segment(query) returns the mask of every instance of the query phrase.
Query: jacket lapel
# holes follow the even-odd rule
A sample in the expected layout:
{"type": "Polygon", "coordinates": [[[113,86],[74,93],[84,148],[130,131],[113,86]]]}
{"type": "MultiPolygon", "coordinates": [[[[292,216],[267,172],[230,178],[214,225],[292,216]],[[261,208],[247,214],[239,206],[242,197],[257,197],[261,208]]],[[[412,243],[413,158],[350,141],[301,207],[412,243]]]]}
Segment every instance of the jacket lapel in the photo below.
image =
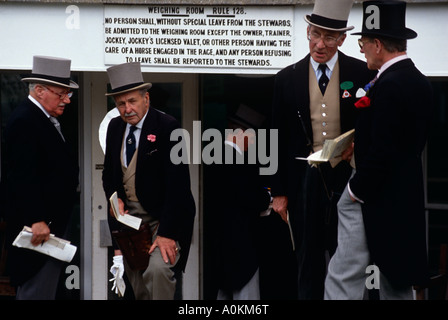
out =
{"type": "Polygon", "coordinates": [[[34,115],[34,119],[40,123],[42,125],[47,137],[48,141],[53,145],[60,147],[61,150],[65,148],[68,152],[68,147],[64,140],[61,137],[54,125],[43,111],[29,99],[27,99],[27,106],[34,115]]]}
{"type": "Polygon", "coordinates": [[[138,149],[138,156],[139,158],[145,155],[150,154],[157,148],[157,140],[159,123],[158,118],[158,112],[154,109],[150,107],[147,115],[143,124],[138,149]],[[155,141],[151,140],[155,139],[155,141]]]}
{"type": "Polygon", "coordinates": [[[393,64],[384,71],[378,78],[377,82],[381,80],[384,76],[386,74],[399,70],[399,69],[413,67],[414,65],[414,64],[410,58],[408,58],[397,62],[393,64]]]}
{"type": "Polygon", "coordinates": [[[302,122],[305,127],[306,133],[308,137],[312,140],[312,132],[310,115],[309,102],[309,71],[310,55],[308,54],[305,58],[300,61],[293,66],[294,71],[293,76],[293,89],[295,93],[295,100],[296,114],[295,116],[299,117],[299,112],[302,120],[298,118],[300,129],[298,130],[302,131],[302,122]]]}
{"type": "MultiPolygon", "coordinates": [[[[392,72],[405,68],[409,68],[414,66],[414,64],[410,58],[409,58],[402,60],[395,63],[389,67],[383,72],[382,72],[378,78],[375,83],[377,84],[381,82],[384,78],[384,76],[392,72]]],[[[373,97],[376,90],[374,90],[378,87],[374,85],[371,89],[371,96],[373,97]]]]}

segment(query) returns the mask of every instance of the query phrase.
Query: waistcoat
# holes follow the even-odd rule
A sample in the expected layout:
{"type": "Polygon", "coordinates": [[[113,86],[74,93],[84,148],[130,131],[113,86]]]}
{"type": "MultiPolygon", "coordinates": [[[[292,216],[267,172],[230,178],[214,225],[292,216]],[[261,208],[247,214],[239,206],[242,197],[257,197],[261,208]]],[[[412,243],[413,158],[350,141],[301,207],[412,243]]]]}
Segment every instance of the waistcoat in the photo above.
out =
{"type": "MultiPolygon", "coordinates": [[[[321,92],[311,62],[309,66],[309,84],[310,106],[310,113],[313,136],[313,146],[314,152],[321,150],[326,139],[333,139],[341,134],[340,118],[339,79],[339,63],[337,62],[332,73],[329,83],[324,95],[321,92]]],[[[330,162],[333,167],[341,160],[339,159],[333,159],[330,162]]]]}
{"type": "Polygon", "coordinates": [[[135,184],[136,167],[137,161],[138,148],[136,149],[134,154],[127,168],[124,163],[123,152],[124,145],[123,143],[121,154],[121,160],[123,176],[123,184],[126,195],[126,202],[128,206],[129,214],[148,214],[141,205],[138,198],[137,199],[135,184]]]}
{"type": "Polygon", "coordinates": [[[336,63],[329,83],[324,95],[321,94],[313,68],[310,63],[309,82],[311,124],[313,129],[313,146],[314,152],[321,150],[325,139],[333,139],[341,134],[341,130],[339,106],[339,63],[336,63]]]}

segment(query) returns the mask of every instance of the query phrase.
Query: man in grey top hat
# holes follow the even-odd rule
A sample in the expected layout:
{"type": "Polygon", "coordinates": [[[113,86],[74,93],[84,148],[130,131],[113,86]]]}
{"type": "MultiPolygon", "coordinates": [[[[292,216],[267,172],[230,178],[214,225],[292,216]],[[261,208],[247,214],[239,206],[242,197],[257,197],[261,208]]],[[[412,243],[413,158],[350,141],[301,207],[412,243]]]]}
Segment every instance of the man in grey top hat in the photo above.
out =
{"type": "MultiPolygon", "coordinates": [[[[25,225],[31,227],[33,235],[31,241],[34,246],[40,245],[49,239],[50,233],[65,239],[73,206],[77,195],[78,177],[77,157],[72,152],[66,137],[64,137],[57,118],[62,115],[72,96],[71,89],[78,89],[78,85],[70,79],[70,60],[56,57],[34,56],[32,74],[22,80],[29,83],[29,97],[12,112],[5,130],[6,151],[5,156],[4,186],[7,193],[6,197],[7,205],[6,216],[9,245],[25,225]]],[[[16,299],[20,300],[37,299],[55,299],[60,272],[63,266],[62,262],[35,251],[11,246],[8,253],[8,266],[12,283],[17,289],[16,299]]]]}
{"type": "MultiPolygon", "coordinates": [[[[103,176],[103,185],[107,199],[116,191],[121,214],[127,213],[141,218],[143,225],[148,225],[153,234],[151,247],[147,249],[150,255],[146,260],[147,265],[140,269],[132,266],[125,250],[114,241],[115,257],[111,271],[116,277],[124,271],[131,283],[135,299],[174,300],[177,282],[185,268],[188,257],[192,234],[195,211],[195,204],[190,188],[189,167],[185,164],[174,164],[170,158],[171,149],[179,142],[170,140],[171,132],[181,127],[176,119],[150,106],[150,98],[148,90],[152,84],[144,82],[139,63],[125,63],[107,68],[111,89],[106,95],[113,97],[120,115],[110,121],[107,132],[103,176]]],[[[112,231],[126,231],[126,226],[118,222],[111,213],[109,217],[109,226],[112,231]]]]}
{"type": "Polygon", "coordinates": [[[272,129],[278,129],[279,141],[279,163],[278,170],[272,181],[273,208],[286,222],[288,212],[293,230],[298,264],[298,299],[323,299],[327,257],[332,255],[336,246],[337,219],[336,204],[351,173],[351,168],[348,162],[338,158],[322,164],[316,168],[309,166],[307,162],[295,158],[305,157],[321,149],[325,140],[334,138],[347,131],[354,128],[357,112],[354,106],[356,90],[374,77],[374,72],[368,70],[365,63],[357,59],[347,56],[337,49],[343,45],[346,36],[345,32],[354,28],[346,25],[353,0],[316,0],[312,14],[304,16],[307,23],[307,38],[309,42],[309,54],[301,60],[281,70],[275,77],[272,129]]]}
{"type": "Polygon", "coordinates": [[[360,111],[355,133],[354,151],[356,168],[338,204],[339,221],[338,248],[329,264],[325,293],[325,299],[363,299],[367,289],[379,289],[380,299],[413,299],[412,285],[426,285],[428,278],[423,173],[421,156],[425,145],[430,125],[432,106],[432,89],[428,80],[416,67],[406,53],[407,40],[417,37],[417,33],[405,26],[405,15],[406,3],[402,1],[365,1],[363,5],[363,20],[362,31],[354,34],[361,35],[358,43],[370,69],[378,70],[378,74],[366,88],[366,93],[356,104],[360,111]]]}

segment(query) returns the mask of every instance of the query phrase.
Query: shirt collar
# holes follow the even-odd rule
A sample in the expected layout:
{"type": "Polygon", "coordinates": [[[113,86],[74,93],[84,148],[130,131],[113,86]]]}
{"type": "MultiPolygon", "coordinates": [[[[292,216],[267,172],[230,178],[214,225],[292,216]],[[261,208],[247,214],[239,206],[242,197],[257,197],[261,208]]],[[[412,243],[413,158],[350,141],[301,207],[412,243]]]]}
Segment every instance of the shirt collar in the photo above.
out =
{"type": "MultiPolygon", "coordinates": [[[[328,61],[326,62],[327,66],[330,70],[332,73],[338,58],[338,51],[336,51],[336,52],[332,58],[328,61]]],[[[315,72],[317,70],[320,64],[321,63],[316,62],[312,57],[310,59],[312,66],[315,72]]]]}
{"type": "Polygon", "coordinates": [[[28,95],[28,99],[32,101],[35,105],[41,109],[44,114],[49,118],[50,118],[50,115],[44,108],[35,98],[30,95],[28,95]]]}
{"type": "MultiPolygon", "coordinates": [[[[143,124],[148,113],[149,109],[148,107],[148,111],[145,114],[143,118],[134,126],[138,128],[136,129],[142,129],[143,124]]],[[[127,129],[129,129],[132,125],[128,123],[127,125],[127,129]]]]}
{"type": "Polygon", "coordinates": [[[389,60],[387,62],[382,65],[378,72],[377,77],[378,77],[388,68],[394,64],[398,62],[403,60],[408,59],[408,58],[407,54],[402,54],[404,55],[400,55],[389,60]]]}

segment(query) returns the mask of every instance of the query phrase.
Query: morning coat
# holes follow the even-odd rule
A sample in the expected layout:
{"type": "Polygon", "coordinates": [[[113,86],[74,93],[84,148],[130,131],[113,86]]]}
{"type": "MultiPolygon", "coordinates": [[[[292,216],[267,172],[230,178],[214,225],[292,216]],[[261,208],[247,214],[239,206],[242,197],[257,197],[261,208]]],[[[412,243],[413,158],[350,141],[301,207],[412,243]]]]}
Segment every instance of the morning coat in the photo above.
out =
{"type": "MultiPolygon", "coordinates": [[[[5,131],[6,150],[5,155],[6,162],[2,176],[4,189],[7,195],[5,199],[7,203],[5,211],[8,234],[8,244],[11,245],[15,238],[25,225],[30,227],[33,223],[43,221],[50,225],[50,232],[58,237],[65,238],[67,229],[77,195],[78,177],[78,170],[77,157],[69,147],[68,143],[64,142],[54,125],[38,106],[27,98],[23,103],[16,108],[10,116],[5,131]]],[[[8,265],[11,281],[14,285],[20,285],[34,275],[48,259],[52,259],[45,255],[28,249],[10,247],[8,253],[8,265]]]]}
{"type": "Polygon", "coordinates": [[[421,156],[425,145],[429,130],[432,106],[432,88],[427,78],[418,71],[411,59],[405,59],[394,64],[383,72],[370,90],[369,95],[371,101],[370,106],[362,108],[355,131],[355,151],[356,173],[350,181],[350,188],[357,198],[363,199],[362,209],[368,245],[372,260],[392,283],[410,285],[424,284],[428,279],[426,244],[426,230],[422,160],[421,156]]]}
{"type": "Polygon", "coordinates": [[[209,212],[208,219],[213,221],[211,232],[213,244],[213,258],[215,265],[215,273],[218,289],[234,291],[239,290],[253,277],[260,264],[260,254],[267,254],[260,245],[260,237],[268,237],[271,235],[260,233],[261,212],[268,209],[270,201],[270,195],[264,185],[259,173],[259,165],[248,163],[247,154],[244,163],[236,164],[237,151],[231,146],[224,144],[223,154],[233,154],[234,163],[230,163],[214,164],[207,167],[209,177],[214,181],[207,194],[214,206],[209,212]]]}
{"type": "MultiPolygon", "coordinates": [[[[288,205],[290,212],[296,210],[298,195],[304,192],[303,188],[305,172],[308,165],[307,161],[297,160],[296,157],[307,157],[310,153],[310,148],[298,113],[300,113],[308,136],[312,145],[313,136],[310,113],[309,80],[309,72],[310,56],[309,54],[301,60],[281,70],[275,77],[272,122],[272,129],[278,129],[279,153],[279,163],[277,172],[272,178],[272,196],[288,196],[288,205]]],[[[366,63],[360,60],[346,55],[338,50],[339,74],[340,74],[339,85],[341,134],[355,127],[355,123],[358,112],[354,105],[356,101],[356,91],[374,78],[376,71],[368,71],[366,63]],[[352,84],[351,88],[347,89],[349,96],[343,93],[347,84],[352,84]]],[[[349,177],[351,169],[347,162],[341,162],[338,166],[344,171],[343,175],[349,177]]],[[[294,222],[295,214],[290,218],[294,222]]]]}
{"type": "MultiPolygon", "coordinates": [[[[181,128],[176,119],[150,106],[143,124],[137,152],[137,159],[135,181],[136,194],[143,208],[152,216],[159,220],[158,235],[173,239],[179,242],[181,249],[181,257],[175,268],[184,269],[187,261],[192,236],[195,213],[195,204],[190,187],[189,167],[187,163],[174,164],[170,156],[171,149],[180,142],[170,140],[171,131],[181,128]],[[155,141],[151,141],[149,135],[155,136],[155,141]]],[[[106,139],[106,151],[102,176],[104,188],[107,200],[116,190],[120,199],[125,200],[126,196],[123,184],[123,176],[121,156],[123,137],[127,125],[119,116],[111,120],[108,127],[106,139]]],[[[113,219],[109,219],[110,230],[116,230],[122,226],[113,219]]]]}

